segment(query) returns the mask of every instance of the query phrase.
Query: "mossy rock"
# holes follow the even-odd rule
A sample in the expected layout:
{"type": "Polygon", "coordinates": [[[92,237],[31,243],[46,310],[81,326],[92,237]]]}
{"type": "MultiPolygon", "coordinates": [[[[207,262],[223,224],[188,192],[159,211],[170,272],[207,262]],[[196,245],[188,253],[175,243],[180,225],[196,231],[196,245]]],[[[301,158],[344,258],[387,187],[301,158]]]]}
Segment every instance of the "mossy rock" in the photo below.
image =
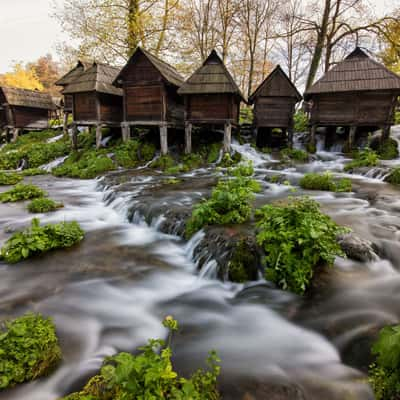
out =
{"type": "Polygon", "coordinates": [[[258,276],[258,267],[259,259],[254,238],[249,236],[240,238],[236,245],[235,245],[228,264],[228,276],[230,281],[240,283],[244,283],[252,280],[256,280],[258,276]]]}

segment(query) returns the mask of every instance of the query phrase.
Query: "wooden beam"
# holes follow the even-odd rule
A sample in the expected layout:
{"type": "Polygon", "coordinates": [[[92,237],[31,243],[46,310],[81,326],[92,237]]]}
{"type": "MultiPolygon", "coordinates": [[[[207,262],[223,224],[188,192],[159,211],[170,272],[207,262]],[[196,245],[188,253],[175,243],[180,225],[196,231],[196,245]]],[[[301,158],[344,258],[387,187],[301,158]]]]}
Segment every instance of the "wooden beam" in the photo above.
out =
{"type": "Polygon", "coordinates": [[[354,145],[356,135],[357,127],[358,126],[351,126],[350,129],[348,139],[348,150],[351,151],[354,145]]]}
{"type": "Polygon", "coordinates": [[[130,138],[130,127],[127,123],[123,123],[121,124],[122,138],[123,142],[128,142],[130,138]]]}
{"type": "Polygon", "coordinates": [[[15,128],[14,127],[13,132],[12,142],[16,142],[17,141],[19,136],[20,130],[19,128],[15,128]]]}
{"type": "Polygon", "coordinates": [[[230,122],[226,122],[224,128],[224,134],[223,149],[224,153],[230,153],[231,147],[231,141],[232,125],[230,122]]]}
{"type": "Polygon", "coordinates": [[[69,113],[68,111],[64,111],[63,124],[63,133],[65,137],[68,137],[68,121],[69,113]]]}
{"type": "Polygon", "coordinates": [[[99,123],[96,127],[96,149],[99,149],[101,147],[102,135],[102,125],[100,124],[99,123]]]}
{"type": "Polygon", "coordinates": [[[186,123],[185,126],[185,154],[190,154],[192,151],[192,124],[190,123],[186,123]]]}
{"type": "Polygon", "coordinates": [[[164,155],[168,154],[168,129],[167,125],[160,125],[159,129],[160,131],[160,140],[161,154],[164,155]]]}
{"type": "Polygon", "coordinates": [[[315,152],[316,148],[316,134],[317,126],[318,125],[314,124],[311,126],[310,139],[310,146],[309,150],[312,150],[312,152],[315,152]]]}
{"type": "Polygon", "coordinates": [[[73,124],[72,127],[72,146],[73,150],[77,150],[78,148],[78,128],[76,124],[73,124]]]}

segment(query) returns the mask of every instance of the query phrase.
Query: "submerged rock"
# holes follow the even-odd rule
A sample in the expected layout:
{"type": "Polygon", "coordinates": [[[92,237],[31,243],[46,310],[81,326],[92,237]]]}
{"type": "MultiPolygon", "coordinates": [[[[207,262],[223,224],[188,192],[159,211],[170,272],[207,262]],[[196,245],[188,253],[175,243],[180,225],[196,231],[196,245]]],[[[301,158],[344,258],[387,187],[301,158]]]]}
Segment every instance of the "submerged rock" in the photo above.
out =
{"type": "Polygon", "coordinates": [[[376,252],[376,246],[371,242],[365,239],[360,238],[353,233],[346,233],[338,237],[338,241],[342,249],[348,258],[352,259],[357,261],[366,262],[374,261],[378,259],[376,252]]]}

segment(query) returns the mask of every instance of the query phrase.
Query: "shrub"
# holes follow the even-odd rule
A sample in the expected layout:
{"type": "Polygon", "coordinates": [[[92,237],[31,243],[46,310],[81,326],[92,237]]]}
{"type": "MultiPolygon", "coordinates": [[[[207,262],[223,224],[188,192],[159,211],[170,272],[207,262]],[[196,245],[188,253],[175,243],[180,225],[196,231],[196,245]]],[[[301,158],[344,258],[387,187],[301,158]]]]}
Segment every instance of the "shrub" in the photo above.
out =
{"type": "Polygon", "coordinates": [[[63,203],[58,203],[51,199],[47,198],[39,198],[32,200],[32,202],[28,204],[28,211],[32,213],[45,213],[57,210],[58,209],[63,207],[63,203]]]}
{"type": "Polygon", "coordinates": [[[157,169],[166,170],[172,167],[176,164],[174,159],[169,155],[163,155],[154,160],[150,165],[151,168],[157,169]]]}
{"type": "Polygon", "coordinates": [[[360,151],[357,151],[354,155],[354,159],[344,167],[345,172],[346,171],[350,171],[356,168],[363,167],[372,167],[378,165],[379,161],[378,155],[372,150],[368,148],[365,149],[360,151]]]}
{"type": "Polygon", "coordinates": [[[298,110],[295,114],[293,120],[294,118],[294,131],[297,132],[306,132],[308,129],[308,123],[309,123],[307,115],[304,111],[300,110],[298,110]]]}
{"type": "Polygon", "coordinates": [[[251,213],[251,203],[254,197],[254,193],[260,190],[259,184],[250,177],[255,173],[251,164],[243,164],[229,170],[227,176],[219,180],[218,184],[211,194],[211,198],[202,202],[194,207],[192,214],[186,225],[186,235],[189,237],[205,226],[217,224],[239,224],[249,220],[251,213]]]}
{"type": "Polygon", "coordinates": [[[400,394],[400,325],[383,328],[380,332],[378,340],[374,344],[372,348],[372,352],[377,361],[370,366],[369,375],[369,381],[374,390],[376,400],[395,400],[399,398],[400,394]]]}
{"type": "Polygon", "coordinates": [[[291,149],[287,148],[282,150],[281,150],[280,154],[283,159],[295,160],[297,161],[306,162],[309,160],[309,156],[307,152],[303,150],[297,149],[291,149]]]}
{"type": "Polygon", "coordinates": [[[55,368],[61,359],[61,352],[53,323],[50,319],[43,318],[41,315],[27,314],[12,321],[4,322],[0,327],[0,389],[10,388],[19,383],[33,380],[41,376],[47,375],[55,368]]]}
{"type": "Polygon", "coordinates": [[[256,212],[258,233],[257,238],[258,244],[263,247],[266,255],[264,260],[266,268],[265,273],[266,279],[273,281],[280,287],[302,295],[309,286],[314,274],[314,269],[323,262],[329,265],[333,264],[336,255],[344,255],[336,239],[338,234],[346,232],[346,228],[340,227],[328,216],[321,213],[318,203],[304,196],[303,198],[289,198],[288,203],[282,203],[266,205],[256,212]]]}
{"type": "Polygon", "coordinates": [[[334,179],[333,175],[329,172],[326,172],[322,174],[315,173],[311,173],[305,174],[303,178],[299,182],[300,186],[304,189],[311,190],[323,190],[337,192],[350,192],[352,189],[352,185],[351,180],[347,178],[339,179],[334,179]]]}
{"type": "Polygon", "coordinates": [[[398,144],[396,140],[392,138],[387,138],[384,142],[380,143],[376,152],[380,159],[385,160],[389,160],[398,158],[399,156],[398,144]]]}
{"type": "Polygon", "coordinates": [[[224,154],[219,164],[217,164],[221,167],[226,168],[232,167],[240,162],[241,162],[242,158],[241,154],[237,152],[233,152],[235,153],[232,156],[228,153],[224,153],[224,154]]]}
{"type": "Polygon", "coordinates": [[[393,168],[390,173],[386,176],[385,181],[391,183],[391,184],[400,185],[400,167],[396,167],[398,168],[393,168]]]}
{"type": "Polygon", "coordinates": [[[68,396],[62,400],[86,400],[90,399],[105,400],[143,399],[162,400],[167,399],[196,400],[216,400],[221,399],[216,387],[220,368],[218,364],[219,360],[215,352],[211,352],[208,361],[209,371],[198,370],[188,379],[181,377],[175,372],[171,361],[172,351],[170,347],[172,332],[178,330],[178,324],[172,317],[168,317],[164,320],[164,324],[170,331],[168,342],[158,339],[151,339],[146,346],[140,348],[141,352],[136,355],[121,353],[106,359],[101,369],[100,374],[91,379],[82,391],[68,396]]]}
{"type": "Polygon", "coordinates": [[[137,166],[139,161],[139,149],[140,145],[139,141],[135,140],[130,140],[125,143],[121,144],[115,148],[114,152],[115,156],[115,161],[121,166],[127,168],[132,168],[137,166]]]}
{"type": "Polygon", "coordinates": [[[22,177],[15,173],[10,173],[0,172],[0,185],[14,185],[22,180],[22,177]]]}
{"type": "Polygon", "coordinates": [[[63,222],[56,224],[51,224],[40,226],[40,222],[37,218],[33,219],[30,227],[23,231],[14,233],[8,240],[0,251],[0,257],[9,263],[16,263],[24,259],[56,249],[70,247],[79,242],[83,239],[84,233],[77,222],[63,222]]]}
{"type": "Polygon", "coordinates": [[[34,185],[30,184],[25,184],[19,183],[9,190],[0,194],[0,202],[6,203],[7,202],[13,202],[43,197],[47,195],[47,193],[38,187],[34,185]]]}
{"type": "Polygon", "coordinates": [[[24,176],[28,176],[45,175],[49,173],[45,170],[38,168],[30,168],[20,171],[20,175],[24,176]]]}

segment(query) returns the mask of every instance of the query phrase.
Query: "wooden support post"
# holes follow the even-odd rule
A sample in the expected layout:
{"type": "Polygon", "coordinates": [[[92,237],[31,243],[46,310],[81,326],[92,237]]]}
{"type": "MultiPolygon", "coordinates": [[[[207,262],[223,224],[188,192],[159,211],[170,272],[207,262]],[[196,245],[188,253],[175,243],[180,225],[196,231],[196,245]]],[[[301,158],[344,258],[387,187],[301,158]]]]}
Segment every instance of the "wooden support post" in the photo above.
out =
{"type": "Polygon", "coordinates": [[[15,128],[14,127],[13,132],[12,142],[16,142],[19,136],[20,130],[19,128],[15,128]]]}
{"type": "Polygon", "coordinates": [[[68,137],[68,118],[69,114],[68,112],[64,112],[63,123],[63,133],[64,137],[68,137]]]}
{"type": "Polygon", "coordinates": [[[130,126],[128,124],[122,123],[121,127],[122,133],[122,138],[123,142],[125,142],[129,141],[130,137],[130,126]]]}
{"type": "Polygon", "coordinates": [[[192,151],[192,124],[187,122],[186,124],[185,122],[185,154],[190,154],[192,151]]]}
{"type": "Polygon", "coordinates": [[[72,146],[73,150],[77,150],[78,148],[78,128],[76,124],[73,124],[72,127],[72,146]]]}
{"type": "Polygon", "coordinates": [[[102,125],[100,124],[99,123],[96,127],[96,149],[99,149],[101,147],[102,135],[102,125]]]}
{"type": "Polygon", "coordinates": [[[351,126],[350,129],[348,139],[348,151],[351,151],[353,147],[355,140],[356,133],[357,127],[355,126],[351,126]]]}
{"type": "Polygon", "coordinates": [[[381,142],[383,142],[388,139],[389,139],[391,130],[391,126],[390,125],[386,125],[382,127],[381,142]]]}
{"type": "Polygon", "coordinates": [[[310,138],[310,142],[309,151],[311,152],[315,152],[316,150],[316,136],[317,124],[316,126],[315,124],[311,126],[310,138]]]}
{"type": "Polygon", "coordinates": [[[293,128],[294,127],[290,126],[287,128],[287,132],[288,144],[289,149],[292,149],[293,147],[293,128]]]}
{"type": "Polygon", "coordinates": [[[223,151],[225,153],[230,153],[231,147],[231,138],[232,126],[230,122],[227,122],[224,127],[224,132],[223,151]]]}
{"type": "Polygon", "coordinates": [[[161,155],[165,155],[168,154],[168,129],[167,125],[160,125],[159,129],[160,131],[160,139],[161,155]]]}

